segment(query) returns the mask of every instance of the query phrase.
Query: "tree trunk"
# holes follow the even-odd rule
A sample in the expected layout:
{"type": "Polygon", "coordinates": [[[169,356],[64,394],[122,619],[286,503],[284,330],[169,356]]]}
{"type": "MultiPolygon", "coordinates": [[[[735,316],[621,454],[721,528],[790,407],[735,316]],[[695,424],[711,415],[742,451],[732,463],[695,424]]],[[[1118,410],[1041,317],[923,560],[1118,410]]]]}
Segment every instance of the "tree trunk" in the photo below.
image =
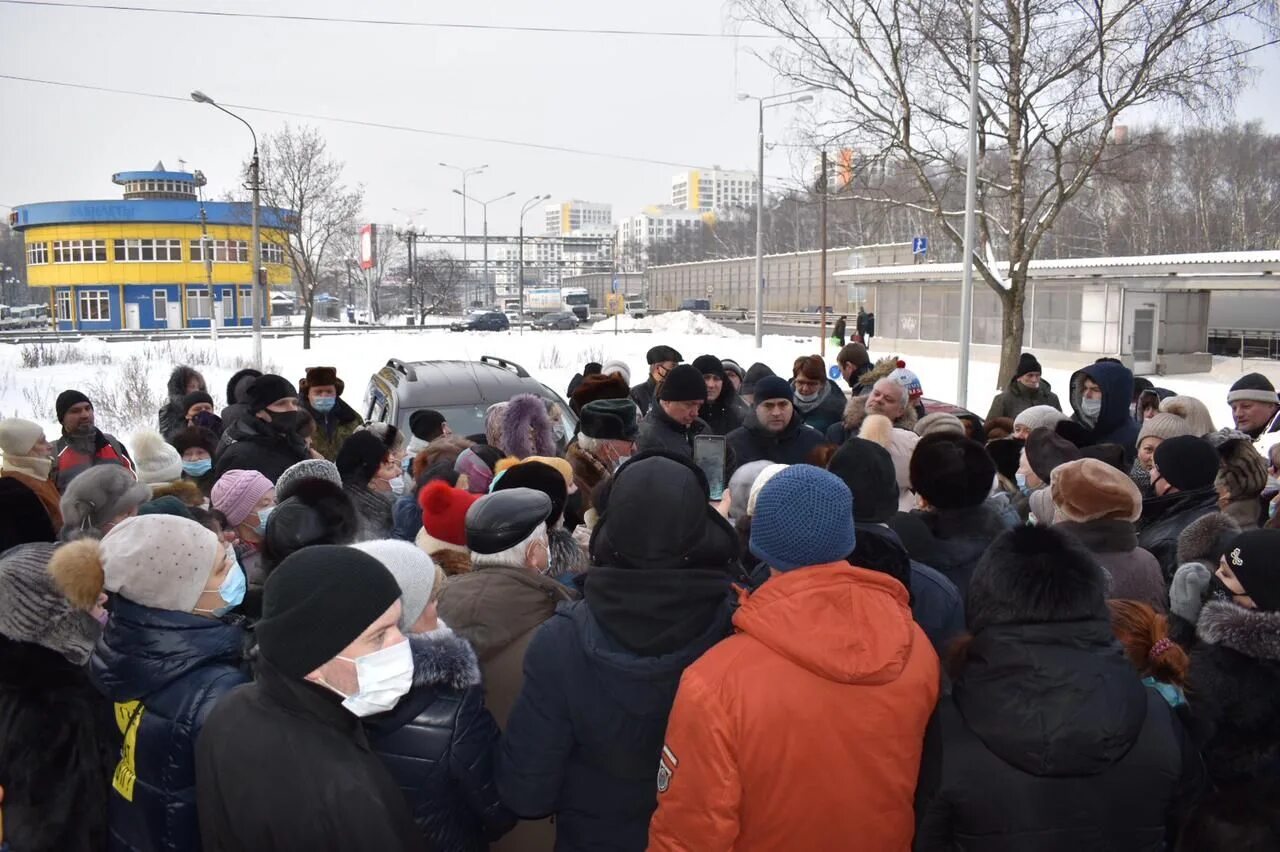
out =
{"type": "Polygon", "coordinates": [[[302,349],[307,350],[311,349],[311,330],[313,314],[313,303],[312,299],[308,299],[304,308],[303,343],[302,349]]]}
{"type": "Polygon", "coordinates": [[[1001,354],[997,386],[998,390],[1004,388],[1013,378],[1022,350],[1025,321],[1023,310],[1025,296],[1026,274],[1024,270],[1010,272],[1010,289],[1001,293],[1002,317],[1001,354]]]}

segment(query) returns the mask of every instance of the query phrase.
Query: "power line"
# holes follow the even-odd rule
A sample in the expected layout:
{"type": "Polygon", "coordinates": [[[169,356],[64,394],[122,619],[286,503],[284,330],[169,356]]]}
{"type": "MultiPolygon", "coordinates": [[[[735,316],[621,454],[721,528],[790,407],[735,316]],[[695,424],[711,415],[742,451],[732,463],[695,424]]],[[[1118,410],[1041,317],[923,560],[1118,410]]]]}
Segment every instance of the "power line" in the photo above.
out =
{"type": "MultiPolygon", "coordinates": [[[[561,146],[424,128],[336,116],[278,109],[245,104],[225,103],[226,107],[282,116],[453,139],[502,145],[551,152],[603,158],[650,165],[656,165],[688,169],[709,169],[709,166],[561,146]]],[[[166,94],[44,79],[0,73],[0,79],[96,92],[188,103],[190,98],[166,94]]]]}
{"type": "Polygon", "coordinates": [[[652,37],[667,38],[768,40],[778,38],[768,34],[730,34],[701,31],[649,30],[614,28],[583,28],[498,24],[459,23],[394,19],[382,19],[198,9],[159,8],[118,4],[56,2],[52,0],[0,0],[3,4],[27,6],[193,16],[234,19],[249,19],[312,23],[332,23],[390,27],[555,34],[652,37]]]}

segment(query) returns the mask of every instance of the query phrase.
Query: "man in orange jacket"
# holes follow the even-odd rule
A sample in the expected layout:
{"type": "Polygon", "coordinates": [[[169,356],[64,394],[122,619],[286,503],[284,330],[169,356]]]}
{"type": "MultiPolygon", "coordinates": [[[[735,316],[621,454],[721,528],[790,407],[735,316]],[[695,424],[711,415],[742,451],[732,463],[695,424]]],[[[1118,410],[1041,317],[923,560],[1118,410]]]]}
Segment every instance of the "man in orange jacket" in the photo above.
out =
{"type": "Polygon", "coordinates": [[[657,779],[659,805],[650,825],[649,850],[722,850],[910,850],[914,828],[913,802],[926,727],[939,694],[939,662],[929,640],[913,620],[906,589],[890,576],[851,566],[845,559],[855,546],[851,491],[839,478],[818,468],[798,464],[775,476],[759,495],[750,540],[751,553],[771,567],[771,578],[744,603],[732,619],[737,633],[709,650],[684,672],[669,721],[657,779]]]}

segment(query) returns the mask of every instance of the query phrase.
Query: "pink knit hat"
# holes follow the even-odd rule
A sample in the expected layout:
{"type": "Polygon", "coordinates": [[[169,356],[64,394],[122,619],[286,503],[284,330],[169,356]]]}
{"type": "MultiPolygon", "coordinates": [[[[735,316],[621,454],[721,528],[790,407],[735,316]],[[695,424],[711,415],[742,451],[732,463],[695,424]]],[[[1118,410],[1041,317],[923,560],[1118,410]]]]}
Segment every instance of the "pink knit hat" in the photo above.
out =
{"type": "Polygon", "coordinates": [[[217,480],[211,491],[211,502],[214,509],[223,513],[232,526],[238,526],[245,520],[259,502],[274,486],[263,474],[254,470],[230,470],[217,480]]]}

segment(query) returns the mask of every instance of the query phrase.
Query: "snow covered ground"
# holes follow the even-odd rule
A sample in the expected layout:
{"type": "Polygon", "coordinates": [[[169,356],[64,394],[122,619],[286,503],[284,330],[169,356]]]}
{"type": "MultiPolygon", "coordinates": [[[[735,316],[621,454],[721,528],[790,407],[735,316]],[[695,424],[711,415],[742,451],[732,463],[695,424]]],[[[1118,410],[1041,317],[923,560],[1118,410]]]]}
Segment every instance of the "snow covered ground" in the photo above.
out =
{"type": "MultiPolygon", "coordinates": [[[[645,380],[645,352],[658,342],[674,346],[689,361],[703,353],[736,360],[745,368],[759,360],[786,376],[795,357],[818,352],[816,337],[766,336],[762,352],[754,349],[753,338],[716,325],[698,314],[664,314],[642,320],[619,320],[637,331],[613,335],[612,320],[575,332],[452,333],[444,330],[377,331],[366,334],[325,336],[321,327],[310,351],[302,351],[300,338],[266,339],[263,347],[268,369],[297,382],[309,366],[332,365],[346,382],[345,399],[358,409],[369,377],[392,357],[408,361],[438,359],[476,359],[491,354],[519,363],[545,384],[563,393],[571,377],[585,362],[619,358],[631,365],[633,385],[645,380]]],[[[55,396],[65,388],[78,388],[96,399],[100,427],[126,438],[139,428],[155,428],[155,411],[164,401],[166,379],[175,364],[188,363],[204,373],[218,407],[224,404],[228,377],[248,363],[252,346],[249,339],[220,340],[215,352],[205,337],[155,343],[87,340],[77,344],[47,344],[41,354],[28,347],[0,344],[0,414],[33,419],[45,425],[51,438],[59,433],[53,410],[55,396]],[[44,361],[74,358],[73,362],[34,367],[24,366],[24,352],[29,362],[38,353],[44,361]]],[[[1225,390],[1241,373],[1239,359],[1218,358],[1212,373],[1160,378],[1156,384],[1204,399],[1219,427],[1232,423],[1225,390]]],[[[919,374],[926,396],[942,400],[956,399],[956,365],[953,358],[904,356],[909,368],[919,374]]],[[[975,360],[970,366],[971,407],[983,416],[995,389],[996,363],[975,360]]],[[[1065,402],[1070,370],[1047,369],[1045,375],[1065,402]]],[[[1280,363],[1252,361],[1245,370],[1259,369],[1280,386],[1280,363]]],[[[873,358],[898,354],[876,347],[873,358]]],[[[828,349],[828,364],[834,364],[834,352],[828,349]]]]}

